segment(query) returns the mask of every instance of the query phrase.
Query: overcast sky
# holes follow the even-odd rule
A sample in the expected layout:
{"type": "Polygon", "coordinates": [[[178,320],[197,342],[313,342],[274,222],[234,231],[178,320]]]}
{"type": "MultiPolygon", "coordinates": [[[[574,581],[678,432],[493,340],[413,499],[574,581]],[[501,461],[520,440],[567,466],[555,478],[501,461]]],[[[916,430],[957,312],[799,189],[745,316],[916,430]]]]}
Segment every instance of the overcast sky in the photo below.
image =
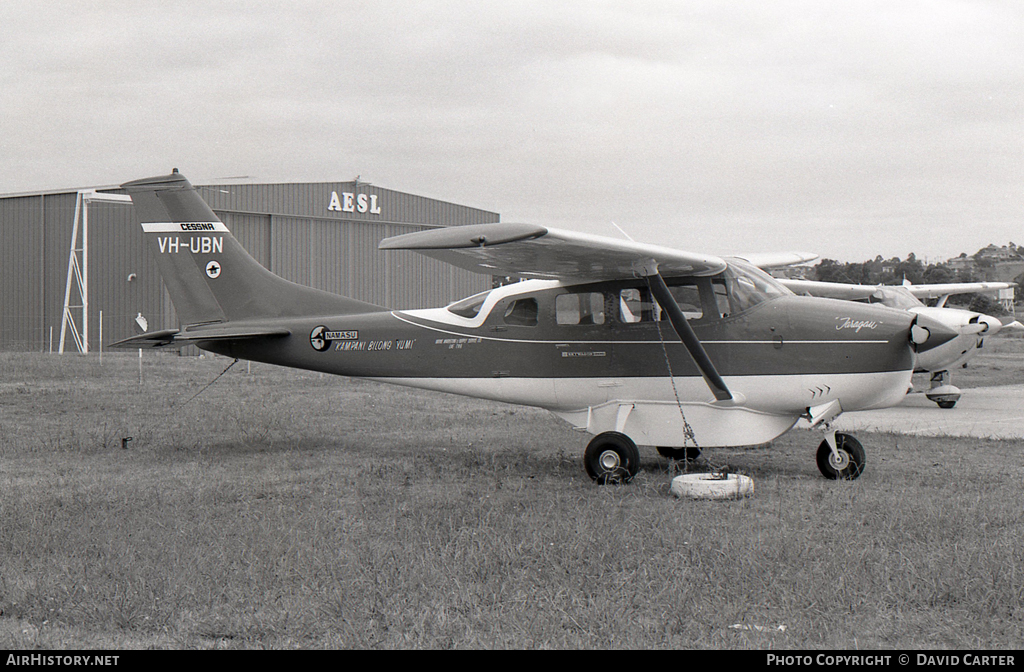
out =
{"type": "Polygon", "coordinates": [[[196,184],[242,175],[259,182],[364,180],[379,186],[497,211],[505,222],[522,221],[618,237],[613,221],[636,239],[707,253],[802,250],[845,261],[914,254],[935,261],[993,244],[1024,243],[1024,4],[1018,0],[829,1],[477,1],[108,1],[33,2],[0,4],[0,193],[114,184],[179,169],[196,184]]]}

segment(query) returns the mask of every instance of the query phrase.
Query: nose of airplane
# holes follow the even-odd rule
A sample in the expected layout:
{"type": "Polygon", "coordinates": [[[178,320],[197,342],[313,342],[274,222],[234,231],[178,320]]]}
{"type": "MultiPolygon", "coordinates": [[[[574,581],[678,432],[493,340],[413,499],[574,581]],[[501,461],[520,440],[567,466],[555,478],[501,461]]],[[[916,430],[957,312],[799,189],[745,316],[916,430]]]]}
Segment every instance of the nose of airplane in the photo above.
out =
{"type": "Polygon", "coordinates": [[[924,352],[941,345],[957,337],[959,332],[937,320],[924,315],[916,315],[911,325],[909,336],[911,342],[917,352],[924,352]]]}

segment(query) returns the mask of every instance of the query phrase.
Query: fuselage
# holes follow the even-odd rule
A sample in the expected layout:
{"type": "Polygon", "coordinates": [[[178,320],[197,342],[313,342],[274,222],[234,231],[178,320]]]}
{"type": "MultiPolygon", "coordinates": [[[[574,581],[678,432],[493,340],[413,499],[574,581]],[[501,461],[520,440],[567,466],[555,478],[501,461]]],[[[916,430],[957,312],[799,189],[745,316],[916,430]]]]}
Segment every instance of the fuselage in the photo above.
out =
{"type": "Polygon", "coordinates": [[[762,271],[743,261],[531,225],[483,224],[409,233],[381,241],[380,249],[413,251],[479,273],[544,278],[503,286],[438,309],[395,311],[294,283],[273,274],[249,255],[183,176],[176,172],[125,183],[183,328],[160,330],[117,341],[117,347],[180,347],[187,344],[238,358],[545,408],[594,436],[584,455],[588,473],[599,481],[623,467],[627,480],[637,473],[637,445],[669,447],[753,445],[772,440],[805,416],[826,427],[825,452],[819,446],[818,465],[828,477],[855,477],[863,467],[863,456],[853,449],[853,471],[846,469],[836,434],[826,426],[842,411],[897,404],[909,388],[916,353],[956,336],[941,324],[899,309],[796,296],[762,271]]]}
{"type": "MultiPolygon", "coordinates": [[[[552,281],[528,281],[502,287],[444,308],[325,316],[283,321],[292,334],[272,349],[238,342],[230,345],[200,344],[204,348],[248,359],[546,408],[584,427],[581,414],[614,404],[707,405],[714,401],[697,367],[650,296],[644,279],[573,285],[552,281]]],[[[668,283],[711,359],[746,412],[781,416],[782,433],[809,407],[839,399],[845,411],[895,404],[908,390],[915,357],[907,336],[913,316],[904,311],[836,300],[798,297],[786,292],[749,297],[738,294],[749,287],[708,278],[676,278],[668,283]]]]}

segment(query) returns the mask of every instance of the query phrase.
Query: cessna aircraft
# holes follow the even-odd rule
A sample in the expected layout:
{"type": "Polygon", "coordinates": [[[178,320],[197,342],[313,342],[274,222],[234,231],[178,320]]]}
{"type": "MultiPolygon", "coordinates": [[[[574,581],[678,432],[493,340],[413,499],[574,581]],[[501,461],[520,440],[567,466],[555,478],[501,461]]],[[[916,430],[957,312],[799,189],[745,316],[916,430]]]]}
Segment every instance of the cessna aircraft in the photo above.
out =
{"type": "Polygon", "coordinates": [[[663,455],[683,457],[703,447],[759,445],[773,440],[805,416],[825,433],[816,455],[820,473],[829,478],[855,479],[865,467],[864,449],[854,437],[836,432],[830,424],[841,412],[893,405],[903,398],[910,384],[914,356],[957,336],[935,320],[886,307],[794,295],[765,273],[743,261],[526,224],[484,224],[428,230],[382,240],[380,250],[409,249],[480,273],[525,279],[439,308],[399,311],[291,283],[267,271],[246,252],[181,173],[172,174],[125,183],[183,327],[141,334],[113,344],[122,347],[179,347],[190,344],[226,356],[544,408],[594,436],[584,452],[584,468],[597,483],[629,482],[639,470],[639,446],[656,446],[663,455]]]}
{"type": "Polygon", "coordinates": [[[1024,329],[1024,325],[1013,319],[1004,320],[973,311],[946,307],[948,297],[955,294],[993,292],[1016,287],[1015,283],[1001,282],[982,282],[927,284],[915,285],[906,281],[902,286],[868,285],[812,281],[796,279],[779,279],[779,282],[798,294],[876,303],[926,316],[945,325],[959,334],[938,347],[916,353],[915,372],[931,372],[930,389],[924,394],[941,408],[953,408],[961,395],[961,390],[950,383],[950,370],[963,365],[980,351],[986,336],[993,336],[1003,328],[1024,329]],[[921,299],[937,299],[936,306],[926,306],[921,299]]]}

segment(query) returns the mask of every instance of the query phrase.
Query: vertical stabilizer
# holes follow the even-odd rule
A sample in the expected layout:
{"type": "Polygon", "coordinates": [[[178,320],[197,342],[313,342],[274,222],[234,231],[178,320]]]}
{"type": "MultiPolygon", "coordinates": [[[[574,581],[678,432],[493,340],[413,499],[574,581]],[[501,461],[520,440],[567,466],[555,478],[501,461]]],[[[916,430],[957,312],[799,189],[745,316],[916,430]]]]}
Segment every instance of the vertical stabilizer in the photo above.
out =
{"type": "Polygon", "coordinates": [[[130,194],[144,231],[147,244],[157,260],[158,267],[182,325],[264,318],[361,313],[385,310],[378,306],[290,282],[270,272],[251,257],[209,207],[186,178],[175,170],[171,175],[131,181],[121,186],[130,194]]]}

